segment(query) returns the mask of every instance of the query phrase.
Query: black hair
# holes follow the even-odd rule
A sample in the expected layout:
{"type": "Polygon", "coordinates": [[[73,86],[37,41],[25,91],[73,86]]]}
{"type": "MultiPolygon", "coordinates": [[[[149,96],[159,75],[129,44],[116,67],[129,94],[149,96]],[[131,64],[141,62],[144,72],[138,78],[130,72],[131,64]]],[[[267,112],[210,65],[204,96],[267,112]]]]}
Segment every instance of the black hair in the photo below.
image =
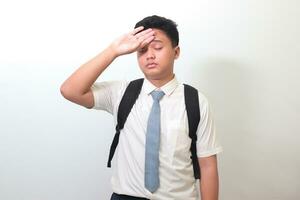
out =
{"type": "Polygon", "coordinates": [[[177,24],[173,21],[164,17],[154,15],[146,17],[140,21],[136,23],[135,28],[142,26],[144,27],[144,30],[150,28],[155,28],[160,30],[164,32],[171,41],[173,47],[174,47],[178,46],[179,40],[179,34],[177,28],[177,24]]]}

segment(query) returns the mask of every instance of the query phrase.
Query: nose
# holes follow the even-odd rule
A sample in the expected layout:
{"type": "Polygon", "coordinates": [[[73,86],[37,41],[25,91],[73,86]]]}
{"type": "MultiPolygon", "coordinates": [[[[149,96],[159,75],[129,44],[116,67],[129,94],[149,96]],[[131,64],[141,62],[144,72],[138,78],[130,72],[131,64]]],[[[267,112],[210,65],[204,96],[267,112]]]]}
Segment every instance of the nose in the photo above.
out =
{"type": "Polygon", "coordinates": [[[154,51],[149,48],[147,52],[146,53],[146,58],[147,60],[151,59],[155,59],[155,55],[154,51]]]}

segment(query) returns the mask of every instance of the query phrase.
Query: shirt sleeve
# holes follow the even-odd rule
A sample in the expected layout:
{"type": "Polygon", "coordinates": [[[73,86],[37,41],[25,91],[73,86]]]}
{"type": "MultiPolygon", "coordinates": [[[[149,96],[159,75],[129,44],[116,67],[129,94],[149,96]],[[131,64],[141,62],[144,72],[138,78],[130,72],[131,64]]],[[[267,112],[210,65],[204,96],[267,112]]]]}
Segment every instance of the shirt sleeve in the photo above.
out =
{"type": "Polygon", "coordinates": [[[214,126],[214,121],[209,104],[207,99],[203,94],[199,93],[199,100],[201,117],[197,132],[197,156],[200,157],[206,157],[217,154],[221,152],[222,152],[222,147],[221,147],[217,138],[215,124],[214,126]]]}
{"type": "Polygon", "coordinates": [[[115,111],[116,113],[116,109],[122,97],[122,95],[125,90],[127,85],[127,81],[109,81],[105,82],[97,82],[92,85],[91,89],[93,94],[94,100],[94,105],[93,109],[102,110],[104,110],[112,114],[114,114],[115,111]]]}

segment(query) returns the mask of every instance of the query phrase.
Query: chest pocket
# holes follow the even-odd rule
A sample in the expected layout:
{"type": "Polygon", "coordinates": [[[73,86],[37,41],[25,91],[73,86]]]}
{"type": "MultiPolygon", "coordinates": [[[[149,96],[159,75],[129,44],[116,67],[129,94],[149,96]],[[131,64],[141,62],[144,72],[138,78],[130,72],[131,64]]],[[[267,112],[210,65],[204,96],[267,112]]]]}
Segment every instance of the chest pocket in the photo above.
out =
{"type": "Polygon", "coordinates": [[[172,121],[168,127],[169,137],[170,145],[172,152],[172,160],[174,160],[174,158],[180,162],[189,163],[191,162],[190,153],[191,142],[191,138],[189,137],[188,126],[183,122],[176,121],[172,121]]]}

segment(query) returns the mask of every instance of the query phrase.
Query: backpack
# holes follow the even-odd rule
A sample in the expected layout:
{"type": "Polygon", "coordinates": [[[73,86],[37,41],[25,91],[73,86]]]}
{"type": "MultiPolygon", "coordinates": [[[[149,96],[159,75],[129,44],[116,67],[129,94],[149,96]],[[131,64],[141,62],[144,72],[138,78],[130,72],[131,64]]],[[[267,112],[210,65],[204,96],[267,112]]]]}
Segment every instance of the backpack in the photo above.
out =
{"type": "MultiPolygon", "coordinates": [[[[196,132],[198,125],[200,121],[200,111],[199,106],[198,91],[193,87],[184,83],[184,88],[185,104],[187,113],[189,130],[189,137],[192,139],[190,148],[191,152],[191,157],[193,166],[194,174],[195,179],[200,179],[201,175],[200,172],[200,168],[197,156],[196,146],[197,136],[196,132]]],[[[123,128],[127,118],[134,104],[140,93],[143,83],[144,79],[142,77],[141,79],[137,79],[130,82],[125,91],[119,105],[117,119],[116,132],[112,143],[110,149],[109,157],[107,167],[111,168],[111,161],[115,152],[117,145],[118,145],[120,132],[123,128]]]]}

